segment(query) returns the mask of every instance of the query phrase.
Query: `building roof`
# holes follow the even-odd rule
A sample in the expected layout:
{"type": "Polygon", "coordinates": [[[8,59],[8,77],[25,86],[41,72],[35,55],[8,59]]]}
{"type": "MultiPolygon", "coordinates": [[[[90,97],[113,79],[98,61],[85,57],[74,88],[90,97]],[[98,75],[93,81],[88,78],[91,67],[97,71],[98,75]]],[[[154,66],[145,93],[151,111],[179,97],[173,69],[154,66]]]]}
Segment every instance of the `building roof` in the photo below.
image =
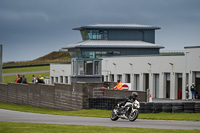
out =
{"type": "Polygon", "coordinates": [[[87,41],[82,41],[77,43],[68,45],[62,49],[80,48],[164,48],[164,47],[157,44],[150,43],[142,41],[123,41],[115,40],[117,41],[113,40],[85,40],[87,41]]]}
{"type": "Polygon", "coordinates": [[[188,47],[184,47],[184,49],[193,48],[200,48],[200,46],[186,46],[188,47]]]}
{"type": "Polygon", "coordinates": [[[157,30],[155,29],[160,29],[160,27],[148,25],[131,24],[93,24],[95,25],[90,25],[82,26],[77,28],[73,28],[73,30],[77,30],[90,29],[152,29],[157,30]]]}

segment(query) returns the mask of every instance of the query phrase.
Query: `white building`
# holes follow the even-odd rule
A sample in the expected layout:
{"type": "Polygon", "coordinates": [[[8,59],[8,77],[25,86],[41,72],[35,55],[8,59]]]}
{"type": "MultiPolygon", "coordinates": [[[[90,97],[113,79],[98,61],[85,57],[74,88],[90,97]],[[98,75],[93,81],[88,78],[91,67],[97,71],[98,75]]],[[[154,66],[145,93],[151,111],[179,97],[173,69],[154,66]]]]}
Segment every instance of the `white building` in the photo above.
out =
{"type": "MultiPolygon", "coordinates": [[[[192,85],[190,84],[194,83],[196,84],[198,94],[200,94],[200,45],[195,47],[185,47],[184,55],[159,55],[155,56],[151,55],[145,56],[131,56],[127,57],[127,56],[121,57],[123,56],[115,57],[104,57],[102,61],[102,73],[104,81],[112,81],[116,82],[118,79],[126,83],[131,83],[132,90],[139,90],[144,91],[149,88],[151,92],[152,98],[162,98],[179,99],[177,98],[185,99],[185,90],[186,84],[192,85]],[[181,94],[178,98],[178,92],[183,93],[181,94]]],[[[71,71],[71,64],[51,64],[50,69],[51,83],[55,82],[64,83],[70,83],[71,71]]]]}
{"type": "Polygon", "coordinates": [[[151,92],[153,98],[163,98],[178,99],[178,93],[180,89],[182,93],[179,98],[185,99],[185,90],[186,84],[190,85],[195,82],[198,94],[200,94],[200,47],[185,47],[184,55],[174,55],[152,56],[145,56],[125,57],[121,57],[103,58],[102,64],[102,68],[103,74],[105,79],[109,81],[117,81],[118,79],[125,83],[130,82],[133,90],[139,90],[144,91],[149,88],[151,92]]]}
{"type": "Polygon", "coordinates": [[[165,47],[155,44],[155,30],[161,29],[159,27],[146,25],[124,24],[98,24],[96,25],[88,25],[73,29],[76,30],[80,30],[83,41],[74,44],[68,45],[65,47],[69,52],[72,59],[72,64],[51,64],[50,69],[51,83],[57,82],[62,83],[68,83],[80,81],[87,82],[109,81],[114,82],[120,80],[124,83],[131,83],[132,90],[138,90],[145,91],[149,88],[153,98],[185,99],[185,90],[186,84],[190,84],[195,83],[198,95],[200,95],[200,46],[189,47],[185,47],[184,54],[180,55],[160,55],[159,53],[160,49],[165,47]]]}

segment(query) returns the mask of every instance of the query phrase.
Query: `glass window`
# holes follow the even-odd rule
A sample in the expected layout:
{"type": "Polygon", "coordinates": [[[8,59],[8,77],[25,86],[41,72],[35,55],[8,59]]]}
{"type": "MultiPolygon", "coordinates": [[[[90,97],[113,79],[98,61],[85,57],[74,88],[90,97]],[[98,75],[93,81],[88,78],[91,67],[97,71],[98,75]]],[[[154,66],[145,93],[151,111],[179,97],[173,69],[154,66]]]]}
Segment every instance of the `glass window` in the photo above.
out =
{"type": "Polygon", "coordinates": [[[54,77],[52,75],[51,79],[51,83],[54,84],[54,77]]]}
{"type": "Polygon", "coordinates": [[[58,77],[54,78],[57,80],[54,82],[58,83],[58,77]]]}
{"type": "Polygon", "coordinates": [[[89,39],[88,36],[87,30],[83,30],[79,31],[81,32],[82,39],[84,40],[88,40],[89,39]]]}
{"type": "Polygon", "coordinates": [[[122,83],[122,75],[117,75],[117,80],[120,80],[122,83]]]}
{"type": "Polygon", "coordinates": [[[89,58],[95,58],[95,52],[89,52],[89,58]]]}
{"type": "Polygon", "coordinates": [[[114,51],[113,54],[118,55],[120,55],[120,51],[114,51]]]}
{"type": "Polygon", "coordinates": [[[65,83],[68,83],[68,76],[65,76],[65,83]]]}
{"type": "Polygon", "coordinates": [[[134,77],[135,75],[134,85],[135,83],[135,90],[139,90],[139,74],[135,74],[134,77]]]}
{"type": "Polygon", "coordinates": [[[108,53],[106,51],[102,51],[102,55],[106,55],[108,53]]]}
{"type": "Polygon", "coordinates": [[[78,75],[84,75],[84,61],[78,61],[78,75]]]}
{"type": "Polygon", "coordinates": [[[85,73],[85,75],[93,75],[93,61],[84,61],[85,73]]]}
{"type": "Polygon", "coordinates": [[[63,83],[63,76],[60,76],[60,83],[63,83]]]}
{"type": "Polygon", "coordinates": [[[88,30],[88,35],[89,39],[92,39],[92,31],[90,30],[88,30]]]}
{"type": "Polygon", "coordinates": [[[71,67],[72,69],[72,75],[76,75],[76,71],[75,67],[76,69],[76,64],[74,60],[73,59],[71,67]]]}
{"type": "Polygon", "coordinates": [[[95,65],[94,70],[95,68],[94,73],[96,75],[100,75],[100,61],[94,61],[94,67],[95,65]]]}
{"type": "Polygon", "coordinates": [[[85,33],[87,32],[82,31],[84,32],[81,32],[83,38],[84,36],[85,41],[87,39],[92,39],[97,40],[95,39],[102,40],[107,40],[108,38],[107,39],[108,35],[108,34],[107,30],[103,31],[104,30],[88,30],[87,33],[88,34],[86,37],[85,33]]]}
{"type": "Polygon", "coordinates": [[[91,34],[93,35],[92,38],[93,39],[97,39],[97,37],[96,33],[91,34]]]}

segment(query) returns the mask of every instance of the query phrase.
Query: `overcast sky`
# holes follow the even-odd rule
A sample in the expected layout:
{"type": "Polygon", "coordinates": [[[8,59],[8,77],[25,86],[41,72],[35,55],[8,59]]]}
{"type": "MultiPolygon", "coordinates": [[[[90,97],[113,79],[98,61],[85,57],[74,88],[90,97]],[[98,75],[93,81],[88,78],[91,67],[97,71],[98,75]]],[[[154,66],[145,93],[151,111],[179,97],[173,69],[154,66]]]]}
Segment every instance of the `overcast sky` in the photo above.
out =
{"type": "Polygon", "coordinates": [[[161,27],[161,29],[156,31],[156,44],[159,44],[165,47],[165,50],[183,50],[185,46],[200,46],[200,0],[0,0],[0,44],[3,44],[3,62],[32,60],[45,55],[53,51],[57,51],[69,44],[81,41],[81,36],[79,32],[71,29],[77,27],[84,25],[102,23],[107,24],[105,23],[113,24],[111,23],[124,24],[143,24],[161,27]]]}

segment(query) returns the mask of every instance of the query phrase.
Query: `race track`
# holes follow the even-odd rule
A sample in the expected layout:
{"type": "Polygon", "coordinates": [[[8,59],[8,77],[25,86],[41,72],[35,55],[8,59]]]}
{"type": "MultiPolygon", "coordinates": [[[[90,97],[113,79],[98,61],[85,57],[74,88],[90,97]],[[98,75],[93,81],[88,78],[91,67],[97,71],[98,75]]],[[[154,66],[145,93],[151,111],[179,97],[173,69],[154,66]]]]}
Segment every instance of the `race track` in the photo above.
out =
{"type": "Polygon", "coordinates": [[[117,127],[130,127],[147,128],[166,129],[199,129],[200,131],[200,121],[178,121],[158,120],[150,120],[138,119],[134,122],[130,122],[127,120],[123,120],[119,119],[118,121],[111,121],[110,118],[105,118],[85,117],[79,117],[69,116],[51,115],[43,114],[31,113],[15,111],[0,109],[0,121],[20,122],[33,123],[40,123],[53,124],[72,125],[81,125],[98,126],[117,127]]]}

